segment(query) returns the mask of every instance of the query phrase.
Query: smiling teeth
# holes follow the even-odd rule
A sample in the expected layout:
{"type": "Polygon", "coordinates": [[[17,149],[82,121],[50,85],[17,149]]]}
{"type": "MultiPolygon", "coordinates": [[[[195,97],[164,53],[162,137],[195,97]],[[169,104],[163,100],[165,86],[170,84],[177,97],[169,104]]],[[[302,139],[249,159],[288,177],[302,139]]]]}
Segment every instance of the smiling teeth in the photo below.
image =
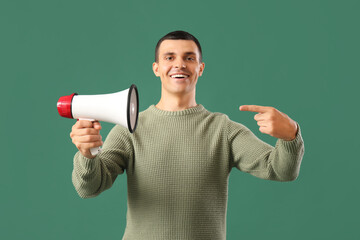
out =
{"type": "Polygon", "coordinates": [[[174,78],[180,77],[182,77],[185,78],[189,76],[187,75],[177,74],[175,75],[170,76],[174,78]]]}

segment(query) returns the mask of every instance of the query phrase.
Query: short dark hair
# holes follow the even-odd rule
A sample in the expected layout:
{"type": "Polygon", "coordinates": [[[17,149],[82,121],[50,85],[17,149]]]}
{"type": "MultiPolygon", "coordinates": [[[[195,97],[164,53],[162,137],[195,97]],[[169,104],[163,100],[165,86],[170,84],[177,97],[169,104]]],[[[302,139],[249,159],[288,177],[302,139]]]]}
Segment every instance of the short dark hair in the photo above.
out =
{"type": "Polygon", "coordinates": [[[167,34],[160,39],[157,44],[155,50],[155,62],[158,62],[158,50],[160,46],[161,43],[165,40],[191,40],[195,42],[199,50],[200,55],[199,57],[199,61],[202,62],[202,50],[199,42],[198,39],[191,34],[187,32],[178,30],[180,31],[174,31],[167,34]]]}

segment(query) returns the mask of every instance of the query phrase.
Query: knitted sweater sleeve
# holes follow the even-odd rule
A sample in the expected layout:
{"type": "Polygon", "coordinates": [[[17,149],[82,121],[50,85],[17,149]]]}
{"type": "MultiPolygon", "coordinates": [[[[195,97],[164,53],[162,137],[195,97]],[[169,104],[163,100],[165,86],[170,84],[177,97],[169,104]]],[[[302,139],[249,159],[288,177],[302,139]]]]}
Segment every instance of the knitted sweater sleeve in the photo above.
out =
{"type": "Polygon", "coordinates": [[[229,120],[228,125],[228,139],[230,147],[231,160],[232,167],[235,167],[241,171],[249,173],[259,178],[278,181],[293,181],[299,176],[300,167],[304,152],[304,145],[299,124],[298,124],[298,131],[295,139],[291,141],[287,141],[280,139],[277,140],[275,147],[268,144],[257,138],[248,128],[241,124],[229,120]]]}
{"type": "Polygon", "coordinates": [[[129,161],[132,157],[133,153],[130,134],[128,133],[127,129],[117,125],[109,133],[102,147],[102,151],[93,159],[89,159],[85,157],[79,152],[75,154],[73,163],[74,165],[72,175],[72,182],[78,194],[81,198],[90,198],[98,195],[105,190],[110,188],[119,174],[122,174],[127,167],[129,161]]]}

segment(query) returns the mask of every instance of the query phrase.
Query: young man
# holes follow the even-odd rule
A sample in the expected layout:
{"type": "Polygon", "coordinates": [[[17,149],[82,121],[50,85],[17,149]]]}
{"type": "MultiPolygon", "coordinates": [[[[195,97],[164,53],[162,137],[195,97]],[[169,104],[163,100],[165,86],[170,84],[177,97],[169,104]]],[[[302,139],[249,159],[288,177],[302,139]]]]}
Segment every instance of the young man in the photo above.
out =
{"type": "Polygon", "coordinates": [[[279,181],[291,181],[297,178],[304,151],[304,147],[299,125],[285,114],[271,107],[249,105],[241,106],[239,110],[259,112],[255,116],[261,131],[279,139],[274,148],[260,140],[244,125],[231,121],[225,114],[208,112],[201,104],[197,104],[195,98],[196,84],[198,79],[203,73],[205,65],[202,61],[202,52],[198,40],[188,32],[176,31],[166,35],[157,43],[153,73],[160,78],[162,83],[161,100],[140,113],[137,130],[132,135],[124,127],[116,126],[111,130],[104,144],[99,133],[101,127],[98,122],[78,121],[73,127],[70,135],[79,151],[74,158],[73,183],[79,195],[83,198],[95,197],[103,191],[111,187],[117,176],[126,170],[128,185],[128,200],[127,223],[123,239],[157,239],[226,239],[226,215],[228,184],[228,177],[233,167],[263,179],[279,181]],[[103,145],[103,151],[95,157],[91,155],[89,148],[103,145]]]}

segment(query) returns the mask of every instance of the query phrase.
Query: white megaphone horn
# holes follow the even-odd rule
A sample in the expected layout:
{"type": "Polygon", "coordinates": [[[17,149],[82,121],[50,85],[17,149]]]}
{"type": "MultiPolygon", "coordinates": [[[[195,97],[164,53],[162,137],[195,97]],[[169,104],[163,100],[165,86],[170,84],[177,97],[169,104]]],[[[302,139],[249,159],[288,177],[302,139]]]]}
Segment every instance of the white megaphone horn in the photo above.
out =
{"type": "MultiPolygon", "coordinates": [[[[76,93],[66,96],[60,97],[57,103],[57,108],[60,116],[68,118],[93,121],[103,121],[124,126],[132,133],[135,131],[137,124],[139,109],[139,101],[138,92],[134,83],[131,87],[125,90],[114,93],[93,95],[79,95],[76,93]]],[[[97,155],[101,149],[100,147],[90,149],[92,155],[97,155]]]]}

